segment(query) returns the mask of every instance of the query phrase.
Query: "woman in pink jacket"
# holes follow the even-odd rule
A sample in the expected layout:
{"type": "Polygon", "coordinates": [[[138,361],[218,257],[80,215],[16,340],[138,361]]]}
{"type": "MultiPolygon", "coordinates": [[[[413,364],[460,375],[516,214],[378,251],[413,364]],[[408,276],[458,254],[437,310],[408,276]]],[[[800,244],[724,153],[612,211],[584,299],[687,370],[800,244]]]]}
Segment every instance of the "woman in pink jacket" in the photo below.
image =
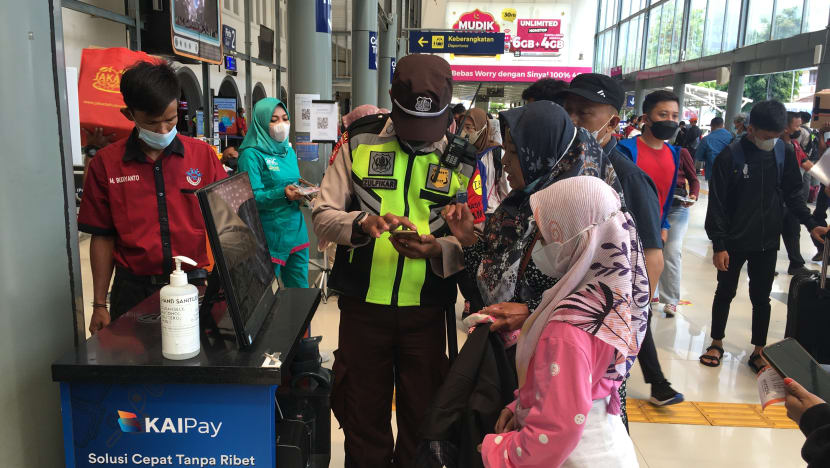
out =
{"type": "Polygon", "coordinates": [[[519,380],[518,398],[503,410],[494,434],[487,434],[480,449],[486,467],[635,467],[637,462],[633,445],[621,421],[618,387],[626,377],[638,353],[647,322],[649,286],[641,247],[631,216],[621,211],[619,196],[599,178],[582,176],[560,181],[531,196],[530,202],[541,236],[537,239],[532,252],[534,264],[546,275],[562,279],[543,294],[542,301],[522,327],[516,357],[519,380]]]}

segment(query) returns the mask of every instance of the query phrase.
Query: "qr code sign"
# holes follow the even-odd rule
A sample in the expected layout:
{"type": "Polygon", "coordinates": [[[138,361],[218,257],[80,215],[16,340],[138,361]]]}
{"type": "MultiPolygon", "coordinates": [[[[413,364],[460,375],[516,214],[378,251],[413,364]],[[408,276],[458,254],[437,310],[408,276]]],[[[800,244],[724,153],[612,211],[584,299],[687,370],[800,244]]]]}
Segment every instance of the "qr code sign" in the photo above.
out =
{"type": "Polygon", "coordinates": [[[311,109],[302,109],[301,118],[301,120],[310,121],[311,119],[311,109]]]}
{"type": "Polygon", "coordinates": [[[329,120],[327,116],[323,117],[318,117],[317,120],[317,129],[328,129],[329,127],[329,120]]]}

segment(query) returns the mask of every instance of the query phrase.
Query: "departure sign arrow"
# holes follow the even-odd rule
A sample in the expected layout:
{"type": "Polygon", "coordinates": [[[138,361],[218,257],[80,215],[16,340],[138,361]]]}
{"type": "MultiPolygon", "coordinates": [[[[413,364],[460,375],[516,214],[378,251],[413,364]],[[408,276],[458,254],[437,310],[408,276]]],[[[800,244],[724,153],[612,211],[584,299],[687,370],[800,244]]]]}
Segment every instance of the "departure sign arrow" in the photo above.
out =
{"type": "Polygon", "coordinates": [[[430,42],[426,40],[424,36],[421,36],[417,42],[421,47],[423,47],[430,42]]]}

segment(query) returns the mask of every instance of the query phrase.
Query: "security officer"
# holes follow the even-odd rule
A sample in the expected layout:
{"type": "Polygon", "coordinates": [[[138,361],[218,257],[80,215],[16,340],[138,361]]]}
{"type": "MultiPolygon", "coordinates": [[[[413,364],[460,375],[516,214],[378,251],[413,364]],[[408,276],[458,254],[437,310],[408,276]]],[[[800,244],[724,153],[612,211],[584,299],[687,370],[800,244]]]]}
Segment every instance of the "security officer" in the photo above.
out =
{"type": "Polygon", "coordinates": [[[452,92],[452,78],[449,64],[437,56],[411,55],[399,60],[390,90],[393,103],[391,115],[370,115],[353,123],[338,146],[321,185],[321,195],[312,217],[318,238],[339,244],[329,286],[340,293],[339,349],[335,353],[335,383],[332,392],[332,409],[345,432],[346,467],[368,467],[413,466],[418,429],[432,397],[446,375],[444,308],[456,302],[456,284],[448,277],[464,268],[460,243],[451,235],[440,213],[443,207],[456,201],[456,193],[466,191],[469,179],[438,164],[447,143],[445,135],[452,117],[449,105],[452,92]],[[396,391],[398,438],[394,443],[390,423],[393,387],[396,391]],[[402,226],[418,232],[419,236],[390,236],[391,232],[402,226]]]}
{"type": "Polygon", "coordinates": [[[136,125],[130,136],[101,148],[90,163],[78,220],[79,230],[91,234],[90,253],[94,295],[93,312],[89,329],[93,334],[155,292],[168,282],[174,255],[183,255],[196,260],[198,267],[187,273],[193,283],[204,282],[208,260],[204,223],[195,193],[197,189],[224,178],[226,174],[214,150],[204,142],[177,134],[179,82],[175,71],[165,63],[139,62],[122,74],[120,88],[126,106],[121,112],[136,125]],[[107,309],[107,294],[114,267],[115,271],[110,299],[110,310],[107,309]]]}

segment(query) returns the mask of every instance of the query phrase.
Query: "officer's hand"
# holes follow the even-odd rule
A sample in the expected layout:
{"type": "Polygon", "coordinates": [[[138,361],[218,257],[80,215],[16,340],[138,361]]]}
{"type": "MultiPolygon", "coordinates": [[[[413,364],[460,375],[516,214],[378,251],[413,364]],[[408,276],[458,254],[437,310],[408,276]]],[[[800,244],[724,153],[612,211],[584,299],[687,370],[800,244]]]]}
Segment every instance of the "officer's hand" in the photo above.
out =
{"type": "Polygon", "coordinates": [[[827,233],[829,228],[821,226],[816,226],[811,232],[812,237],[817,241],[823,244],[824,242],[824,237],[827,233]]]}
{"type": "Polygon", "coordinates": [[[806,171],[810,171],[814,165],[811,161],[807,160],[806,160],[802,163],[801,167],[806,171]]]}
{"type": "Polygon", "coordinates": [[[390,236],[390,241],[395,249],[402,255],[406,257],[415,259],[426,258],[434,258],[442,256],[442,250],[440,245],[433,235],[422,235],[418,240],[403,238],[397,238],[394,236],[390,236]]]}
{"type": "Polygon", "coordinates": [[[713,263],[717,270],[722,271],[727,271],[729,267],[729,255],[727,251],[722,251],[718,252],[715,252],[713,256],[713,263]]]}
{"type": "Polygon", "coordinates": [[[474,231],[474,217],[467,204],[459,203],[447,205],[444,209],[441,214],[447,223],[453,235],[458,239],[462,246],[472,246],[477,240],[474,231]]]}
{"type": "Polygon", "coordinates": [[[384,216],[368,215],[360,223],[361,230],[366,234],[374,238],[379,238],[385,232],[392,231],[402,225],[414,231],[417,231],[417,227],[405,217],[401,217],[388,213],[384,216]]]}
{"type": "Polygon", "coordinates": [[[521,329],[529,314],[529,310],[526,304],[518,303],[509,303],[505,302],[485,307],[481,312],[489,315],[495,319],[490,327],[491,331],[513,331],[521,329]]]}
{"type": "Polygon", "coordinates": [[[101,306],[97,307],[94,307],[90,323],[89,330],[92,335],[96,334],[99,330],[105,327],[109,324],[111,320],[109,312],[106,307],[101,306]]]}

